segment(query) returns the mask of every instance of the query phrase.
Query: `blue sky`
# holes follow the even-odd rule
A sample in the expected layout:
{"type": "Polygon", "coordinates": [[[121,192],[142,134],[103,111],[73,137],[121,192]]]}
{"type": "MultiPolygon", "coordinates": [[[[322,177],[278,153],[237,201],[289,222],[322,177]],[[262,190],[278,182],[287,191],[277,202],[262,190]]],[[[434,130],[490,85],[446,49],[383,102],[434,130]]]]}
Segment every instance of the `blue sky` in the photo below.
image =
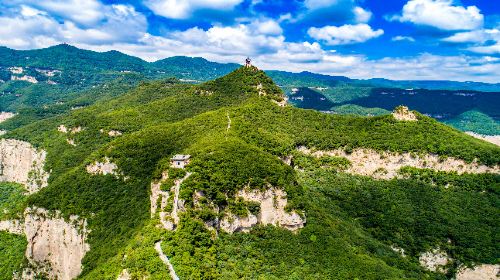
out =
{"type": "Polygon", "coordinates": [[[200,56],[213,61],[241,63],[246,56],[251,56],[258,67],[298,72],[307,71],[358,78],[371,78],[375,77],[395,79],[432,80],[440,79],[468,81],[500,82],[500,3],[496,0],[209,0],[32,0],[0,0],[0,45],[21,49],[43,48],[64,42],[83,48],[99,51],[116,50],[151,61],[175,55],[200,56]]]}

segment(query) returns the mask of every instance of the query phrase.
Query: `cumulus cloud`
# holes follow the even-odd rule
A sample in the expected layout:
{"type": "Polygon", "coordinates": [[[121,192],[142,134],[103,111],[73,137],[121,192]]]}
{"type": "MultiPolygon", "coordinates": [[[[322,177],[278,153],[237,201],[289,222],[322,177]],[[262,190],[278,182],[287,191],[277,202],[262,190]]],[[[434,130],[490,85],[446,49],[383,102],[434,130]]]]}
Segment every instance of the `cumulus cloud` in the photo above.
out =
{"type": "Polygon", "coordinates": [[[481,29],[473,31],[465,32],[460,32],[448,37],[441,40],[445,42],[458,43],[483,43],[490,40],[500,41],[500,29],[481,29]]]}
{"type": "Polygon", "coordinates": [[[444,42],[462,44],[466,44],[470,45],[466,49],[472,52],[483,54],[500,54],[500,29],[482,29],[478,30],[464,32],[460,32],[441,40],[444,42]]]}
{"type": "MultiPolygon", "coordinates": [[[[496,54],[500,54],[500,42],[497,42],[493,45],[481,46],[477,46],[469,47],[468,50],[474,52],[484,54],[488,54],[492,55],[496,54]]],[[[495,82],[498,82],[498,78],[497,81],[495,82]]]]}
{"type": "Polygon", "coordinates": [[[60,21],[55,17],[47,12],[25,5],[18,7],[14,7],[4,11],[5,15],[0,16],[0,45],[23,49],[46,47],[56,43],[69,42],[76,44],[80,43],[91,44],[104,44],[114,42],[132,42],[142,37],[147,28],[147,23],[146,18],[135,10],[132,6],[124,5],[112,5],[102,6],[99,12],[104,20],[97,22],[91,26],[82,26],[78,23],[70,20],[60,21]]]}
{"type": "Polygon", "coordinates": [[[344,25],[339,27],[335,26],[326,26],[321,28],[317,28],[313,27],[308,29],[308,35],[317,40],[324,42],[328,45],[338,45],[358,43],[364,42],[371,39],[381,36],[384,32],[382,29],[374,30],[367,24],[358,24],[354,25],[344,25]]]}
{"type": "Polygon", "coordinates": [[[466,7],[453,5],[453,0],[410,0],[403,6],[402,14],[391,17],[390,20],[397,20],[403,22],[410,22],[419,25],[431,26],[439,29],[452,31],[457,30],[474,30],[482,27],[484,21],[484,17],[476,6],[470,6],[466,7]]]}
{"type": "Polygon", "coordinates": [[[106,8],[102,3],[96,0],[46,0],[42,1],[36,0],[27,0],[19,1],[15,0],[12,2],[22,2],[27,7],[32,7],[44,11],[60,18],[69,20],[77,24],[84,25],[92,25],[106,17],[102,11],[106,8]]]}
{"type": "Polygon", "coordinates": [[[143,3],[156,14],[167,18],[178,19],[186,19],[192,16],[195,11],[207,9],[208,10],[222,10],[227,11],[231,10],[236,6],[243,2],[243,0],[147,0],[143,3]]]}
{"type": "Polygon", "coordinates": [[[364,23],[368,22],[371,18],[372,17],[372,13],[358,6],[353,9],[353,14],[354,12],[356,22],[360,23],[364,23]]]}
{"type": "Polygon", "coordinates": [[[391,38],[392,41],[404,41],[415,42],[415,39],[413,37],[409,36],[396,36],[391,38]]]}

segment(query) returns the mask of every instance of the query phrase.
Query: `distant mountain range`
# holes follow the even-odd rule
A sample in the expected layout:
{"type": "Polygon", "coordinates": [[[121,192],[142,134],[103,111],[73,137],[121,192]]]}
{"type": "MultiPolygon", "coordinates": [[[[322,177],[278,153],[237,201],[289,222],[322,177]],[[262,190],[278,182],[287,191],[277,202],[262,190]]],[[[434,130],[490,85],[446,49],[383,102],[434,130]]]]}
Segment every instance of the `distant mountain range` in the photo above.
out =
{"type": "MultiPolygon", "coordinates": [[[[24,111],[25,121],[58,114],[76,107],[88,106],[100,100],[122,94],[144,80],[175,78],[188,83],[197,83],[214,79],[225,75],[238,68],[239,64],[231,63],[225,64],[207,61],[207,59],[178,56],[150,62],[115,51],[97,52],[80,49],[66,44],[62,44],[48,48],[35,50],[15,50],[0,46],[0,111],[24,111]]],[[[298,107],[314,109],[335,113],[369,115],[385,113],[396,105],[403,104],[458,128],[491,135],[500,134],[500,111],[493,105],[500,104],[500,83],[492,84],[473,82],[439,81],[395,81],[383,79],[358,80],[342,76],[332,76],[305,72],[295,73],[271,70],[266,72],[288,95],[290,103],[298,107]],[[392,92],[383,96],[382,92],[392,92]]],[[[17,122],[24,122],[18,118],[17,122]]],[[[10,125],[14,126],[15,120],[10,125]]]]}

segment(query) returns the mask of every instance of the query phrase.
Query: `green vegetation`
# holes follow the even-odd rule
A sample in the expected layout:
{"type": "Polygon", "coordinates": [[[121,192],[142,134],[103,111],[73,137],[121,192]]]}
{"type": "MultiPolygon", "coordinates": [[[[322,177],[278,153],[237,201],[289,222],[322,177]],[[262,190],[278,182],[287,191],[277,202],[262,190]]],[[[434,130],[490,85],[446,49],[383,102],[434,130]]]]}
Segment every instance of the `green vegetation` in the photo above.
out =
{"type": "Polygon", "coordinates": [[[25,191],[22,185],[12,183],[8,183],[0,182],[0,220],[7,220],[13,218],[20,218],[18,215],[23,212],[26,205],[26,197],[24,194],[25,191]]]}
{"type": "Polygon", "coordinates": [[[332,111],[337,114],[353,115],[370,116],[376,116],[385,115],[390,113],[390,111],[380,108],[368,108],[352,104],[347,104],[343,105],[337,106],[331,108],[332,111]]]}
{"type": "Polygon", "coordinates": [[[13,273],[16,272],[20,272],[24,264],[25,260],[24,254],[26,249],[27,243],[25,236],[19,236],[0,231],[0,279],[12,279],[13,273]]]}
{"type": "Polygon", "coordinates": [[[479,134],[488,135],[500,135],[500,121],[494,119],[485,114],[478,111],[468,111],[452,119],[446,121],[446,123],[460,130],[465,131],[471,131],[479,134]]]}
{"type": "Polygon", "coordinates": [[[418,264],[417,255],[435,245],[442,245],[459,262],[496,262],[498,249],[494,237],[498,229],[498,215],[486,215],[498,212],[498,177],[491,175],[466,175],[431,173],[427,171],[403,169],[404,180],[380,181],[343,174],[350,162],[342,158],[328,157],[317,159],[298,154],[296,150],[301,146],[326,150],[338,148],[349,150],[359,147],[398,152],[431,153],[479,162],[492,166],[500,164],[500,148],[476,139],[418,113],[418,122],[399,122],[389,115],[369,117],[334,115],[290,107],[280,107],[273,103],[283,98],[282,91],[260,70],[242,67],[221,78],[199,85],[182,84],[173,79],[140,83],[126,92],[115,86],[110,94],[103,90],[102,99],[93,99],[86,107],[22,122],[5,136],[28,141],[48,152],[46,169],[51,171],[49,186],[23,201],[14,195],[15,201],[62,212],[64,216],[77,215],[88,220],[90,252],[84,257],[82,279],[114,279],[126,267],[135,278],[165,279],[167,271],[154,250],[153,245],[160,240],[181,279],[284,279],[445,279],[444,275],[424,271],[418,264]],[[238,215],[259,212],[259,205],[233,198],[236,192],[246,186],[257,189],[280,188],[286,191],[290,210],[304,210],[307,220],[306,226],[297,233],[270,226],[254,228],[250,233],[216,234],[206,228],[204,222],[212,221],[229,210],[238,215]],[[180,198],[186,201],[186,211],[180,214],[181,222],[176,231],[168,232],[157,228],[158,218],[151,218],[149,194],[152,180],[159,179],[163,171],[169,171],[169,179],[161,189],[167,190],[188,172],[193,174],[182,183],[180,198]],[[108,175],[91,175],[86,172],[86,165],[106,157],[117,165],[125,178],[108,175]],[[186,170],[169,168],[169,158],[178,153],[193,155],[186,170]],[[80,126],[85,129],[75,134],[64,134],[56,130],[62,124],[69,128],[80,126]],[[406,249],[409,257],[405,259],[390,249],[391,244],[406,249]],[[204,197],[196,206],[193,198],[195,191],[203,191],[204,197]],[[114,138],[107,135],[110,130],[119,130],[123,135],[114,138]],[[281,159],[294,155],[291,167],[281,159]],[[66,138],[74,139],[76,146],[67,144],[66,138]]]}

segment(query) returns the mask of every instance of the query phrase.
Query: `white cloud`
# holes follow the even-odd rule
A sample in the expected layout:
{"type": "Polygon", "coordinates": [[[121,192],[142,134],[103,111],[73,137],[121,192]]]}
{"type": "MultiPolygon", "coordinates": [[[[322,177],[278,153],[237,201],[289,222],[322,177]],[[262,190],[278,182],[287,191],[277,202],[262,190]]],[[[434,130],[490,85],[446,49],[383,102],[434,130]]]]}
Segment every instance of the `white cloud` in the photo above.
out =
{"type": "Polygon", "coordinates": [[[66,42],[76,44],[80,43],[93,44],[105,44],[113,42],[127,42],[136,41],[142,37],[147,28],[147,22],[145,17],[141,14],[135,11],[133,7],[125,5],[112,5],[102,6],[100,13],[105,20],[99,22],[92,26],[79,26],[79,24],[70,20],[66,20],[62,22],[47,13],[26,5],[22,5],[19,12],[19,8],[13,8],[7,11],[6,15],[0,16],[0,45],[23,49],[46,47],[52,44],[66,42]]]}
{"type": "Polygon", "coordinates": [[[423,25],[430,26],[444,30],[473,30],[483,27],[484,17],[476,6],[470,6],[466,7],[460,6],[454,6],[452,0],[410,0],[403,7],[402,15],[398,16],[393,16],[390,20],[398,20],[402,22],[410,22],[419,25],[423,25]]]}
{"type": "MultiPolygon", "coordinates": [[[[492,55],[496,54],[500,54],[500,42],[495,42],[497,43],[493,45],[483,46],[478,46],[470,47],[467,49],[473,52],[484,54],[488,54],[492,55]]],[[[497,77],[497,83],[499,79],[497,77]]]]}
{"type": "Polygon", "coordinates": [[[96,0],[45,0],[41,1],[37,0],[22,0],[24,4],[57,16],[64,19],[70,20],[75,23],[88,26],[94,24],[105,17],[104,13],[105,6],[100,2],[96,0]]]}
{"type": "Polygon", "coordinates": [[[453,35],[449,37],[442,39],[442,41],[454,43],[483,43],[490,40],[500,41],[500,29],[483,29],[479,30],[465,32],[460,32],[453,35]]]}
{"type": "Polygon", "coordinates": [[[316,9],[323,8],[338,4],[341,1],[337,0],[305,0],[304,2],[304,6],[308,9],[312,10],[316,9]]]}
{"type": "Polygon", "coordinates": [[[368,22],[371,18],[372,17],[372,13],[360,7],[355,7],[353,10],[353,14],[354,12],[356,22],[360,23],[364,23],[368,22]]]}
{"type": "Polygon", "coordinates": [[[482,29],[466,32],[460,32],[453,35],[449,37],[442,39],[442,41],[452,43],[466,43],[473,46],[466,47],[466,49],[472,52],[483,54],[500,54],[500,29],[482,29]]]}
{"type": "Polygon", "coordinates": [[[316,27],[309,28],[308,33],[311,37],[317,40],[322,41],[329,45],[337,45],[359,43],[381,36],[384,32],[382,29],[374,30],[367,24],[357,24],[355,25],[344,25],[339,27],[333,26],[327,26],[320,28],[314,28],[316,27]]]}
{"type": "Polygon", "coordinates": [[[236,6],[243,2],[243,0],[147,0],[143,3],[156,14],[167,18],[178,19],[186,19],[192,16],[193,12],[197,10],[209,9],[212,10],[223,10],[227,11],[231,10],[236,6]]]}
{"type": "Polygon", "coordinates": [[[396,36],[391,38],[392,41],[404,41],[415,42],[415,39],[413,37],[409,36],[396,36]]]}

